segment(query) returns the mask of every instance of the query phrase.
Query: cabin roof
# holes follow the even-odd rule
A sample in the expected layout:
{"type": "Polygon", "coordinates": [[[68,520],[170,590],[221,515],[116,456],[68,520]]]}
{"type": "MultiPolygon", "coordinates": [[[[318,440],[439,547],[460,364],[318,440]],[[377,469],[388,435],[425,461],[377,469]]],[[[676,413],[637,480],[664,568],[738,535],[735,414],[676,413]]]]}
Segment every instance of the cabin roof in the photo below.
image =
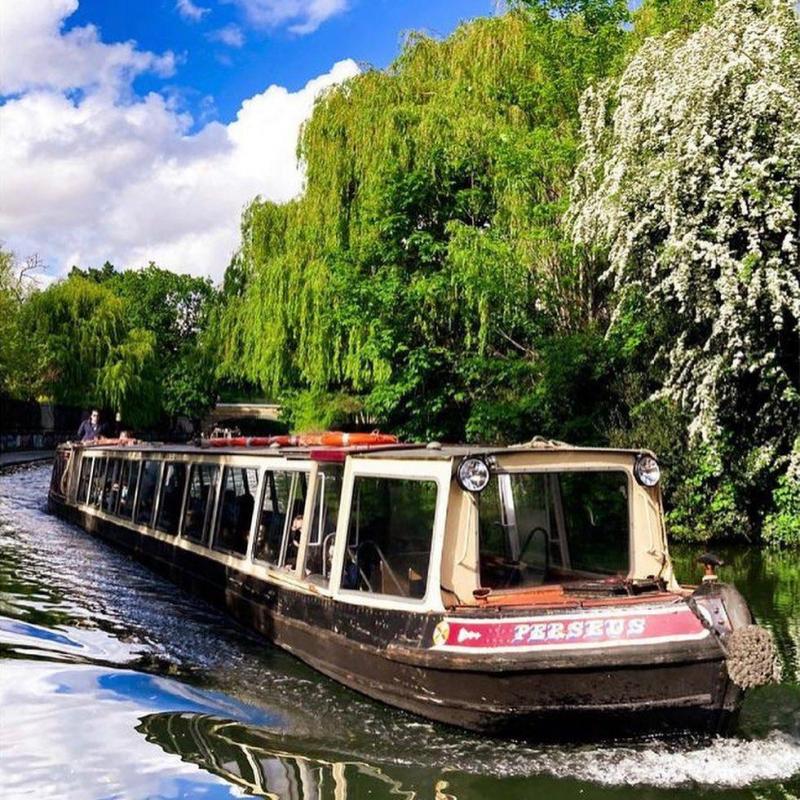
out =
{"type": "Polygon", "coordinates": [[[524,444],[505,446],[429,443],[401,443],[388,445],[333,447],[311,446],[253,447],[232,446],[218,447],[193,444],[174,444],[155,442],[137,442],[133,444],[102,443],[83,445],[86,449],[121,452],[171,453],[193,455],[203,454],[234,455],[256,455],[264,457],[282,457],[317,460],[343,460],[347,455],[375,459],[455,460],[469,456],[496,456],[516,454],[555,453],[584,453],[588,455],[613,454],[623,454],[636,455],[642,453],[650,454],[650,450],[575,446],[550,440],[537,439],[524,444]]]}

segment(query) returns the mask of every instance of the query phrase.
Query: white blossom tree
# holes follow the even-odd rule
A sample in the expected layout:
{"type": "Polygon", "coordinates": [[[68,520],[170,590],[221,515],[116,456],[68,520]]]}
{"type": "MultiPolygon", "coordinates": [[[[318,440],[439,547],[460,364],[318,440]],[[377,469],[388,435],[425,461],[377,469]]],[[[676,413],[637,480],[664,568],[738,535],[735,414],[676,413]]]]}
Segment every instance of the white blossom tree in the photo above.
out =
{"type": "Polygon", "coordinates": [[[645,41],[619,79],[589,90],[582,100],[583,156],[575,177],[570,221],[575,242],[604,254],[609,265],[605,274],[620,305],[632,289],[647,296],[650,308],[668,320],[669,339],[659,343],[659,355],[665,365],[660,393],[674,400],[689,417],[688,439],[717,455],[716,472],[727,469],[722,452],[737,453],[748,480],[793,481],[798,473],[788,467],[800,420],[800,28],[796,13],[787,0],[724,0],[708,23],[690,35],[672,33],[645,41]]]}

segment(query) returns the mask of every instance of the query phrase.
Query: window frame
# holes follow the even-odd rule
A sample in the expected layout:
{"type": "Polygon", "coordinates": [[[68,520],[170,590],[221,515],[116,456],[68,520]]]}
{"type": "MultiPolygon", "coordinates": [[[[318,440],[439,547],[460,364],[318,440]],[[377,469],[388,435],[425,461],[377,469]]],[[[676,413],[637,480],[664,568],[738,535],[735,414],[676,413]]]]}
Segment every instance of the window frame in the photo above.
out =
{"type": "Polygon", "coordinates": [[[105,479],[109,458],[105,453],[99,453],[94,459],[89,494],[88,492],[87,504],[100,513],[105,513],[102,506],[105,484],[105,479]],[[98,478],[99,485],[96,499],[92,499],[95,477],[98,478]],[[98,466],[100,470],[98,473],[98,466]]]}
{"type": "Polygon", "coordinates": [[[144,457],[141,461],[138,478],[138,482],[135,501],[135,505],[132,517],[133,523],[152,531],[156,530],[154,523],[158,512],[158,506],[163,469],[164,459],[156,457],[144,457]],[[139,507],[141,499],[141,490],[142,478],[144,474],[144,465],[149,462],[155,462],[158,466],[158,471],[155,486],[153,504],[150,515],[149,520],[145,522],[139,520],[139,507]]]}
{"type": "Polygon", "coordinates": [[[81,468],[78,479],[78,485],[76,491],[76,502],[80,505],[88,505],[91,492],[93,471],[94,471],[96,457],[85,452],[81,458],[81,468]],[[88,471],[85,496],[82,500],[81,498],[81,481],[83,474],[84,465],[88,467],[88,471]]]}
{"type": "MultiPolygon", "coordinates": [[[[221,467],[220,479],[217,489],[217,496],[214,508],[214,519],[211,531],[209,548],[215,552],[248,562],[252,560],[251,556],[255,541],[254,531],[261,512],[261,507],[258,502],[262,492],[266,467],[260,464],[231,462],[222,462],[221,467]],[[218,545],[218,538],[222,513],[222,493],[227,471],[232,469],[253,470],[256,474],[256,480],[252,492],[254,503],[248,530],[246,546],[244,554],[218,545]]],[[[186,493],[188,497],[189,473],[187,470],[186,493]]],[[[186,540],[195,543],[193,539],[186,540]]],[[[266,562],[256,562],[260,564],[266,562]]]]}
{"type": "MultiPolygon", "coordinates": [[[[174,539],[184,545],[200,548],[212,552],[211,539],[215,534],[215,522],[218,512],[221,483],[221,478],[224,468],[230,465],[229,461],[223,460],[202,458],[196,459],[185,459],[187,471],[181,507],[181,514],[178,533],[174,539]],[[208,528],[202,540],[197,540],[186,535],[186,517],[191,488],[192,470],[206,465],[217,469],[219,477],[214,487],[213,498],[209,495],[205,512],[203,526],[208,522],[208,528]]],[[[218,550],[213,552],[222,553],[227,552],[218,550]]]]}
{"type": "Polygon", "coordinates": [[[258,501],[254,510],[247,561],[257,567],[266,569],[284,576],[300,576],[305,552],[305,544],[310,524],[309,516],[316,477],[316,463],[283,461],[275,464],[265,463],[261,468],[258,501]],[[290,515],[287,510],[284,522],[278,565],[255,556],[256,534],[263,510],[264,495],[271,475],[276,472],[290,473],[292,477],[289,500],[291,504],[295,496],[295,475],[306,474],[306,495],[303,508],[303,524],[300,534],[300,542],[295,568],[287,571],[283,565],[288,547],[288,535],[291,524],[290,515]]]}
{"type": "Polygon", "coordinates": [[[116,516],[116,508],[118,505],[121,485],[119,481],[121,475],[122,467],[125,460],[122,456],[118,455],[108,456],[106,470],[103,479],[103,487],[102,498],[99,511],[107,515],[112,516],[116,516]],[[111,509],[106,508],[106,501],[108,492],[113,490],[113,467],[118,464],[117,479],[118,487],[117,496],[111,509]],[[111,483],[109,485],[109,479],[111,479],[111,483]]]}
{"type": "Polygon", "coordinates": [[[442,558],[446,519],[452,476],[452,459],[433,460],[362,458],[350,457],[345,466],[329,587],[332,595],[339,601],[356,605],[390,609],[400,609],[444,611],[441,589],[442,558]],[[341,588],[341,578],[346,551],[355,480],[360,477],[418,481],[435,483],[437,493],[431,538],[431,546],[425,591],[422,598],[408,598],[396,595],[382,594],[341,588]]]}
{"type": "Polygon", "coordinates": [[[130,503],[130,514],[127,516],[121,513],[120,509],[122,501],[122,483],[120,483],[120,495],[116,504],[114,515],[123,521],[135,525],[134,518],[138,496],[141,467],[143,460],[136,457],[128,456],[123,458],[123,470],[126,463],[130,465],[130,475],[136,474],[133,496],[130,503]]]}
{"type": "MultiPolygon", "coordinates": [[[[318,504],[324,494],[326,481],[324,469],[334,467],[342,470],[339,504],[340,509],[344,492],[344,478],[346,466],[345,461],[314,461],[311,466],[311,471],[308,486],[308,495],[307,502],[304,512],[304,523],[298,553],[298,576],[307,583],[313,584],[317,590],[329,593],[332,574],[328,574],[327,580],[323,574],[323,582],[310,579],[310,575],[305,573],[309,547],[322,545],[327,536],[323,537],[321,531],[324,519],[320,516],[316,537],[312,525],[318,510],[318,504]]],[[[338,528],[339,510],[337,509],[333,530],[334,546],[338,535],[338,528]]],[[[334,567],[333,557],[331,563],[331,572],[334,567]]]]}
{"type": "MultiPolygon", "coordinates": [[[[187,462],[181,459],[163,459],[157,489],[157,496],[154,505],[154,510],[152,526],[148,526],[157,532],[174,539],[178,537],[182,527],[184,503],[188,481],[189,471],[187,467],[187,462]],[[161,515],[163,495],[168,467],[172,465],[180,465],[186,468],[180,493],[180,497],[178,505],[178,514],[177,523],[173,531],[169,531],[164,528],[159,526],[159,520],[161,515]]],[[[192,466],[190,462],[188,466],[192,466]]]]}
{"type": "MultiPolygon", "coordinates": [[[[636,550],[635,543],[635,508],[634,504],[637,486],[634,482],[632,471],[622,465],[560,465],[551,464],[531,466],[509,466],[496,468],[494,472],[497,476],[525,474],[543,474],[548,475],[566,473],[619,473],[625,476],[627,495],[628,533],[628,568],[626,574],[630,577],[634,572],[636,550]]],[[[570,561],[568,537],[563,510],[563,501],[561,494],[560,481],[558,481],[560,507],[554,510],[557,521],[559,540],[564,536],[567,548],[566,552],[570,561]]],[[[480,551],[480,540],[479,517],[477,513],[475,516],[477,555],[480,551]]],[[[480,586],[480,566],[478,562],[477,567],[477,585],[480,586]]]]}

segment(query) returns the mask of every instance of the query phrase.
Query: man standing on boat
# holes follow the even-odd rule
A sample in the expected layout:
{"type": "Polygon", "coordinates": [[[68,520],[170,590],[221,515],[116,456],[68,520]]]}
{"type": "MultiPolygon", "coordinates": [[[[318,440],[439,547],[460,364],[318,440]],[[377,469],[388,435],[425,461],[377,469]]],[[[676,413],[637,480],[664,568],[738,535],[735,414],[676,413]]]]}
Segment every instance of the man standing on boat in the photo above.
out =
{"type": "Polygon", "coordinates": [[[100,413],[98,409],[92,409],[89,418],[82,421],[77,433],[77,437],[81,442],[92,441],[102,437],[104,433],[104,426],[100,421],[100,413]]]}

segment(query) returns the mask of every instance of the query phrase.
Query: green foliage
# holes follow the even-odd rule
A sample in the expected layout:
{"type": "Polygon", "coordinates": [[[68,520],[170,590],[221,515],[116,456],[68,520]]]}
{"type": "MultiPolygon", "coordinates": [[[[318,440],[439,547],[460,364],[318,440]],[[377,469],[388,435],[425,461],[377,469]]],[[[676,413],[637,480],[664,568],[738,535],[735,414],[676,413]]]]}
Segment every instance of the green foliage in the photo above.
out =
{"type": "Polygon", "coordinates": [[[20,327],[27,340],[34,359],[32,382],[38,383],[37,391],[59,402],[77,405],[99,404],[119,409],[130,423],[140,425],[152,421],[157,415],[157,382],[153,333],[128,325],[123,301],[105,286],[79,276],[74,276],[31,295],[21,311],[20,327]]]}
{"type": "Polygon", "coordinates": [[[152,336],[156,363],[158,392],[155,402],[159,407],[159,415],[199,417],[213,404],[217,389],[212,360],[201,336],[208,325],[216,295],[211,280],[179,274],[160,268],[153,263],[142,269],[118,271],[107,261],[102,268],[84,270],[74,267],[70,275],[102,285],[123,301],[126,323],[129,327],[149,332],[152,336]]]}
{"type": "MultiPolygon", "coordinates": [[[[605,252],[614,286],[611,337],[620,338],[641,363],[651,397],[668,397],[683,413],[687,452],[671,501],[676,505],[670,516],[673,533],[686,538],[756,537],[775,501],[788,493],[773,494],[800,424],[800,252],[797,241],[800,179],[800,34],[796,13],[782,0],[725,0],[716,9],[702,3],[672,2],[661,15],[661,22],[678,31],[645,40],[619,78],[586,92],[582,106],[584,156],[577,169],[570,218],[575,238],[582,246],[605,252]],[[651,314],[658,322],[641,324],[651,314]]],[[[769,529],[790,531],[793,521],[769,529]]],[[[654,3],[643,15],[662,9],[654,3]]]]}
{"type": "Polygon", "coordinates": [[[629,50],[634,53],[648,37],[674,33],[680,36],[688,34],[696,30],[711,17],[717,6],[715,0],[645,0],[633,14],[633,29],[629,44],[629,50]]]}
{"type": "Polygon", "coordinates": [[[764,539],[771,544],[800,546],[800,435],[795,441],[788,469],[780,478],[773,493],[773,509],[766,517],[764,528],[764,539]]]}
{"type": "Polygon", "coordinates": [[[318,391],[308,390],[307,391],[289,392],[281,398],[281,410],[282,418],[292,429],[308,432],[339,429],[352,425],[354,421],[365,420],[363,402],[360,398],[342,393],[331,394],[318,391]]]}
{"type": "Polygon", "coordinates": [[[796,144],[800,137],[790,99],[796,92],[797,33],[777,0],[753,4],[729,0],[719,12],[715,0],[646,0],[630,17],[625,4],[609,0],[517,0],[506,15],[465,24],[444,42],[413,34],[389,70],[366,72],[322,96],[298,144],[308,174],[305,195],[283,206],[255,201],[243,216],[241,250],[228,272],[212,331],[222,376],[284,397],[287,416],[297,428],[355,423],[378,425],[410,438],[520,441],[539,433],[580,443],[650,447],[662,455],[671,530],[680,539],[757,537],[766,517],[769,538],[792,541],[798,523],[793,484],[782,476],[789,444],[798,426],[796,264],[796,232],[796,144]],[[761,70],[744,68],[739,49],[761,70]]]}
{"type": "Polygon", "coordinates": [[[268,394],[299,392],[298,397],[358,397],[368,416],[405,435],[426,438],[500,438],[509,434],[529,439],[541,423],[554,435],[566,430],[571,404],[563,402],[567,382],[559,373],[581,375],[572,335],[580,339],[598,314],[597,264],[576,254],[558,225],[568,202],[568,186],[577,156],[579,96],[588,83],[612,69],[624,48],[624,5],[589,3],[574,9],[537,6],[462,26],[446,41],[412,35],[394,65],[385,72],[370,71],[325,94],[303,131],[299,151],[306,164],[307,185],[304,197],[283,206],[257,201],[245,212],[241,252],[226,276],[225,303],[215,326],[223,377],[255,381],[268,394]],[[563,353],[564,365],[541,358],[540,349],[558,359],[563,353]]]}
{"type": "Polygon", "coordinates": [[[127,426],[146,427],[170,415],[199,416],[213,403],[216,391],[212,358],[200,336],[206,327],[216,296],[210,281],[170,272],[150,264],[146,269],[119,272],[108,262],[100,269],[73,269],[68,277],[40,292],[24,291],[25,283],[14,270],[13,256],[0,252],[0,389],[18,397],[34,398],[40,396],[78,406],[102,405],[120,412],[127,426]]]}
{"type": "Polygon", "coordinates": [[[106,285],[124,300],[129,324],[152,332],[155,339],[155,348],[160,376],[159,382],[162,408],[170,416],[184,415],[198,418],[213,404],[217,389],[212,360],[202,341],[202,333],[207,326],[216,295],[210,280],[172,272],[158,267],[151,262],[145,269],[120,272],[108,279],[106,285]]]}
{"type": "Polygon", "coordinates": [[[26,337],[21,327],[21,316],[24,303],[36,288],[34,273],[38,266],[38,259],[32,258],[23,264],[19,264],[14,254],[0,247],[0,393],[25,399],[31,399],[35,394],[35,380],[32,380],[34,368],[32,361],[33,355],[26,337]]]}
{"type": "Polygon", "coordinates": [[[21,302],[15,290],[16,286],[13,254],[4,250],[0,249],[0,392],[8,392],[13,382],[13,376],[18,348],[17,319],[21,302]]]}

